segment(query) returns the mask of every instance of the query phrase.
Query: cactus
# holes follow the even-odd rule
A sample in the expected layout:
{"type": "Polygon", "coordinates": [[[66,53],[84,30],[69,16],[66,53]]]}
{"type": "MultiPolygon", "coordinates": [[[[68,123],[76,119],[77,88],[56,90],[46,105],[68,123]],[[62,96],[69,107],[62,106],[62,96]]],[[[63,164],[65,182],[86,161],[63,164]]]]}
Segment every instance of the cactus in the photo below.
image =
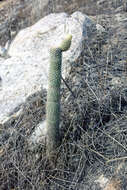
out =
{"type": "Polygon", "coordinates": [[[50,61],[49,70],[48,89],[47,95],[46,112],[46,116],[47,134],[47,154],[50,156],[56,152],[56,148],[59,147],[60,143],[59,123],[60,121],[60,94],[61,76],[61,72],[62,56],[62,52],[68,50],[71,44],[72,35],[67,35],[66,37],[58,47],[52,47],[50,50],[50,61]]]}

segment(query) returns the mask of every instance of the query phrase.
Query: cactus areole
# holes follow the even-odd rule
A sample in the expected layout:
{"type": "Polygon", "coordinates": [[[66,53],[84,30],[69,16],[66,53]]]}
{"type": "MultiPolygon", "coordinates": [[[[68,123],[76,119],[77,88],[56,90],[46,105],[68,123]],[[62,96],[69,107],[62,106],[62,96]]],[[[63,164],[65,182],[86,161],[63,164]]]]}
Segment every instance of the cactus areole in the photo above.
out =
{"type": "Polygon", "coordinates": [[[46,116],[47,134],[47,152],[50,157],[50,154],[56,151],[56,149],[60,144],[59,124],[60,120],[60,93],[61,77],[61,73],[62,57],[62,53],[63,51],[67,51],[70,48],[72,37],[71,35],[67,35],[60,45],[57,47],[52,47],[50,50],[50,62],[49,69],[48,88],[47,96],[46,111],[46,116]]]}

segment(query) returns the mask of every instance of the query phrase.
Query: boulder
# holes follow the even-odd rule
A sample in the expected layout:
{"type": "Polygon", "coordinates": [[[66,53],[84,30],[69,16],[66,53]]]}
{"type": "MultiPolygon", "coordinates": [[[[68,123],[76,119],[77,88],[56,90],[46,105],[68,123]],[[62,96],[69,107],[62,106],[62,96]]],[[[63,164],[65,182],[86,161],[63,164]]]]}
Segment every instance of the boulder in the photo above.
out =
{"type": "MultiPolygon", "coordinates": [[[[0,114],[0,124],[3,125],[7,124],[11,119],[15,115],[20,113],[20,115],[25,113],[23,108],[30,103],[29,97],[33,97],[39,100],[38,94],[42,94],[42,89],[47,89],[48,70],[49,60],[49,51],[50,47],[56,44],[64,37],[65,33],[69,32],[73,35],[72,44],[70,50],[64,53],[63,58],[63,68],[62,73],[65,78],[69,72],[69,71],[79,58],[83,50],[83,44],[85,40],[92,40],[92,35],[96,35],[96,24],[89,17],[85,15],[80,12],[76,12],[69,16],[65,13],[55,14],[51,14],[45,17],[32,26],[20,31],[10,46],[8,53],[9,57],[5,59],[1,58],[0,63],[1,70],[0,71],[0,75],[2,79],[1,84],[0,103],[1,101],[0,114]]],[[[36,105],[34,105],[33,109],[37,109],[36,105]]]]}

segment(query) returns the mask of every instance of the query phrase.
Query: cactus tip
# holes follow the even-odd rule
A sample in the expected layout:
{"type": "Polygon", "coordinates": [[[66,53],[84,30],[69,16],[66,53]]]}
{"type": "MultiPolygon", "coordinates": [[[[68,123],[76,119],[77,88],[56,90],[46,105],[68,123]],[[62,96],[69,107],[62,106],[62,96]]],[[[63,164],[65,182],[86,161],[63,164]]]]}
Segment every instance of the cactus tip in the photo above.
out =
{"type": "Polygon", "coordinates": [[[60,49],[63,51],[67,51],[70,47],[72,38],[72,35],[71,34],[67,34],[65,38],[60,45],[60,49]]]}

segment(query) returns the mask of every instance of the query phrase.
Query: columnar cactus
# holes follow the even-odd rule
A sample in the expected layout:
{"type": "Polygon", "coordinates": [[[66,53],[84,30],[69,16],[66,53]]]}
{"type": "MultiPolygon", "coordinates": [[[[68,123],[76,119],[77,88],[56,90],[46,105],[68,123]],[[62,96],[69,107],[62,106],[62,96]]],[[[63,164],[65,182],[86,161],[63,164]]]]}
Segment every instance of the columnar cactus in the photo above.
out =
{"type": "Polygon", "coordinates": [[[47,134],[47,152],[50,157],[52,154],[52,153],[56,152],[56,148],[59,146],[60,142],[59,126],[60,118],[60,94],[61,76],[61,72],[62,56],[62,52],[68,50],[71,44],[72,35],[67,35],[66,37],[58,47],[52,47],[50,50],[50,60],[49,71],[48,88],[47,97],[46,112],[46,116],[47,134]]]}

